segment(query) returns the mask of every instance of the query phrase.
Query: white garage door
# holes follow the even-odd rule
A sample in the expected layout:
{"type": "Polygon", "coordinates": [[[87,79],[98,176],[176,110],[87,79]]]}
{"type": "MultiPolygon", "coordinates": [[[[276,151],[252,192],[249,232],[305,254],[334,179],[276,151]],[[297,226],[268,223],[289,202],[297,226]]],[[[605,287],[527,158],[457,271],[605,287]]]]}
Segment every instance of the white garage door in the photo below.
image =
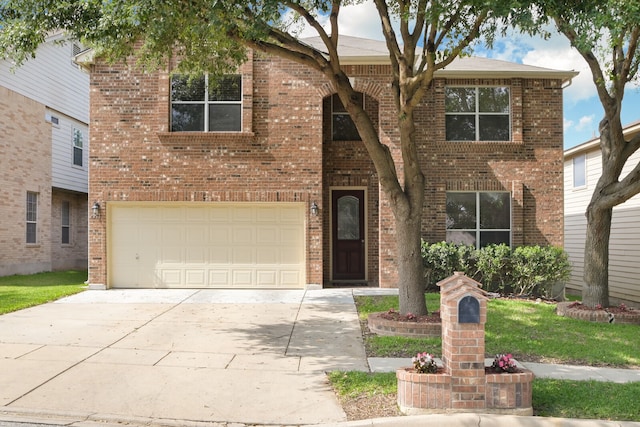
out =
{"type": "Polygon", "coordinates": [[[111,202],[109,210],[109,285],[114,287],[167,288],[303,288],[305,283],[304,230],[304,203],[256,204],[148,204],[111,202]]]}

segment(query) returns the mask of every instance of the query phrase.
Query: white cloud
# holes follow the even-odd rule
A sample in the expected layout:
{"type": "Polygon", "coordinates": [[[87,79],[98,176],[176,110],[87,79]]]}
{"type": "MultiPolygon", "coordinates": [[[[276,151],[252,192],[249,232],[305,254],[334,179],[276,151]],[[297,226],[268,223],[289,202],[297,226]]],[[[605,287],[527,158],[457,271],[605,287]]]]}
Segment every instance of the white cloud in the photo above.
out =
{"type": "Polygon", "coordinates": [[[575,126],[575,130],[579,131],[592,130],[595,118],[595,115],[590,115],[588,116],[584,116],[580,117],[580,118],[577,125],[575,126]]]}
{"type": "Polygon", "coordinates": [[[564,120],[563,118],[563,128],[565,133],[569,131],[573,126],[574,122],[571,120],[565,118],[564,120]]]}
{"type": "MultiPolygon", "coordinates": [[[[338,21],[339,33],[343,35],[378,40],[383,40],[380,19],[376,8],[372,0],[368,0],[363,3],[341,7],[338,21]]],[[[318,36],[318,32],[305,21],[299,21],[293,27],[297,36],[302,38],[318,36]]],[[[323,15],[316,18],[326,32],[330,33],[331,29],[328,15],[323,15]]],[[[285,16],[284,22],[292,22],[292,12],[288,12],[285,16]]]]}

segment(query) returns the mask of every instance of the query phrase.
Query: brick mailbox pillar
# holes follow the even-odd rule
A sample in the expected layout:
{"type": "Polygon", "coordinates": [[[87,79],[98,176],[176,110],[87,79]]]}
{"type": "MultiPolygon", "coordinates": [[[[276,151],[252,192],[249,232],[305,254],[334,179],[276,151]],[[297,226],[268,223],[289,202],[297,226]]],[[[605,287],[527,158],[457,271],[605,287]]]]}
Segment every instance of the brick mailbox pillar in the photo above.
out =
{"type": "Polygon", "coordinates": [[[481,284],[457,271],[453,276],[439,282],[440,292],[440,312],[442,331],[442,356],[443,368],[437,373],[417,373],[413,368],[405,368],[395,371],[398,382],[398,405],[404,414],[415,414],[441,412],[463,412],[494,413],[521,415],[532,415],[532,388],[533,374],[524,368],[515,373],[485,373],[485,326],[487,314],[487,295],[481,288],[481,284]]]}
{"type": "Polygon", "coordinates": [[[438,283],[440,287],[441,297],[442,341],[442,358],[446,373],[451,376],[451,410],[485,410],[485,340],[486,304],[487,298],[479,283],[457,271],[454,275],[438,283]]]}

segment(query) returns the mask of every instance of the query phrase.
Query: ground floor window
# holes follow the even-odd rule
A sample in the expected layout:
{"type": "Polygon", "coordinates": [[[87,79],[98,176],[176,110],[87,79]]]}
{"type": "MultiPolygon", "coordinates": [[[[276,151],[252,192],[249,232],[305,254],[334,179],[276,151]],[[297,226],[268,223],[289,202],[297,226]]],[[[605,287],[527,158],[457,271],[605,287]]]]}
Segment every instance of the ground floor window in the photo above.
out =
{"type": "Polygon", "coordinates": [[[446,238],[447,242],[472,245],[478,248],[493,244],[498,244],[502,243],[510,245],[511,241],[511,198],[509,192],[448,192],[446,196],[446,238]]]}
{"type": "Polygon", "coordinates": [[[37,234],[38,200],[38,194],[34,192],[27,192],[26,205],[26,244],[33,244],[37,243],[37,234]]]}
{"type": "Polygon", "coordinates": [[[70,230],[71,226],[70,221],[70,201],[63,201],[61,208],[61,244],[71,244],[70,234],[70,230]]]}

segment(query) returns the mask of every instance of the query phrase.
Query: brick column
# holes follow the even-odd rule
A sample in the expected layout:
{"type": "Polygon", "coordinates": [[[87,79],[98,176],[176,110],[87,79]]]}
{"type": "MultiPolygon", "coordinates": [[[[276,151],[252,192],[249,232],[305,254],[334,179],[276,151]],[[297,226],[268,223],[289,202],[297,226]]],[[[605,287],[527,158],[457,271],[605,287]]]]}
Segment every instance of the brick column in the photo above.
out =
{"type": "Polygon", "coordinates": [[[467,277],[463,273],[457,272],[453,276],[438,283],[441,289],[442,349],[442,356],[446,374],[451,375],[451,409],[465,411],[485,409],[485,391],[486,383],[484,367],[485,337],[484,326],[486,322],[486,297],[481,289],[479,283],[467,277]]]}

